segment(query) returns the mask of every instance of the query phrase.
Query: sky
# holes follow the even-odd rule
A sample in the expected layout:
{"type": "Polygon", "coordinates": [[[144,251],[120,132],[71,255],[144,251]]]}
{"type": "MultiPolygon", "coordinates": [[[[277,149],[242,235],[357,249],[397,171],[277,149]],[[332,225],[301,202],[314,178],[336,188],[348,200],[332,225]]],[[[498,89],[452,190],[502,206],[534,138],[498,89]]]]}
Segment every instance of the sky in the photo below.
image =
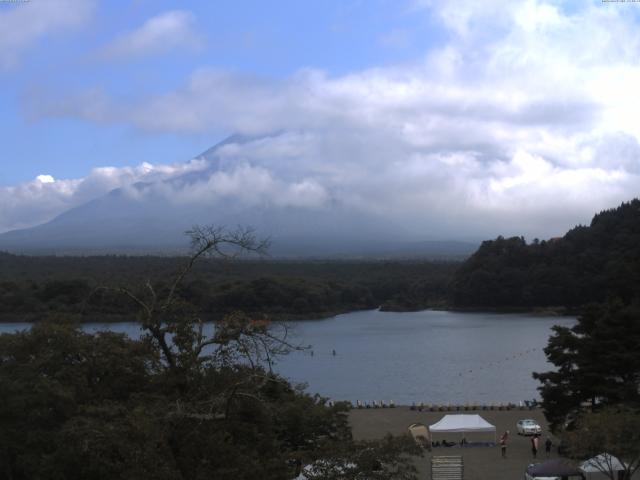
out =
{"type": "Polygon", "coordinates": [[[474,1],[439,2],[431,0],[190,1],[0,0],[0,232],[37,225],[111,190],[143,181],[174,178],[190,171],[210,171],[193,158],[230,135],[240,133],[242,140],[222,147],[220,169],[187,192],[168,190],[163,193],[182,202],[210,202],[222,197],[251,206],[261,204],[328,210],[337,204],[394,221],[417,238],[483,238],[502,234],[544,238],[560,235],[576,224],[588,222],[594,213],[638,196],[640,177],[640,2],[474,1]]]}

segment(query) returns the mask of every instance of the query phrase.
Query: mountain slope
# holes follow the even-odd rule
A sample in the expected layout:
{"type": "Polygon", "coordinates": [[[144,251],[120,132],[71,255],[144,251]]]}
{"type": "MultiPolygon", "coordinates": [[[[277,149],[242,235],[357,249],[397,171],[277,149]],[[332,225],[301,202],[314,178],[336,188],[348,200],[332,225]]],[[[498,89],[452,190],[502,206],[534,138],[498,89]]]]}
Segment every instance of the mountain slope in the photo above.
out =
{"type": "Polygon", "coordinates": [[[320,202],[313,201],[318,194],[305,178],[292,178],[291,184],[283,185],[273,180],[263,166],[247,165],[243,158],[229,154],[238,143],[254,140],[234,135],[195,158],[206,162],[204,168],[166,179],[132,185],[118,189],[66,212],[46,223],[32,228],[7,232],[0,236],[0,249],[17,253],[40,254],[149,253],[179,253],[189,245],[183,233],[194,225],[253,226],[259,236],[270,237],[272,241],[271,253],[276,256],[421,257],[459,258],[469,255],[475,247],[474,243],[433,241],[419,242],[400,227],[366,210],[347,206],[335,198],[329,197],[320,202]],[[255,176],[256,189],[268,189],[269,195],[236,187],[239,175],[255,176]]]}

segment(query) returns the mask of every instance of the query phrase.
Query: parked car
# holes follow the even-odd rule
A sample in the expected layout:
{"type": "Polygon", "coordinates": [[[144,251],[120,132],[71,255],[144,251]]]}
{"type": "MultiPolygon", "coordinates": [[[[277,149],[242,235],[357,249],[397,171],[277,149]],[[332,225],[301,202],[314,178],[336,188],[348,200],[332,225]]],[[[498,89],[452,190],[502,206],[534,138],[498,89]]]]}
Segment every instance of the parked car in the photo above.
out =
{"type": "Polygon", "coordinates": [[[552,459],[542,463],[532,464],[527,467],[524,476],[525,480],[560,480],[564,479],[569,480],[585,480],[585,475],[581,470],[567,463],[562,459],[552,459]]]}
{"type": "Polygon", "coordinates": [[[518,421],[516,425],[517,429],[517,433],[520,435],[535,435],[540,434],[542,430],[539,424],[535,420],[531,419],[524,419],[518,421]]]}
{"type": "Polygon", "coordinates": [[[527,480],[561,480],[561,477],[553,476],[551,477],[547,476],[543,477],[537,476],[532,476],[528,473],[525,473],[524,479],[527,480]]]}

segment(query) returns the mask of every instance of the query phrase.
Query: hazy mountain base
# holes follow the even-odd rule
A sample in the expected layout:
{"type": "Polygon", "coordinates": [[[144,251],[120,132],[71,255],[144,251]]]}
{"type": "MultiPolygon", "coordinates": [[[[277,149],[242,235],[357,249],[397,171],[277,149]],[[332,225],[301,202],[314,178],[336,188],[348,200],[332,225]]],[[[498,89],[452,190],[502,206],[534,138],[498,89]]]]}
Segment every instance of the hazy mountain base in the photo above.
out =
{"type": "MultiPolygon", "coordinates": [[[[49,221],[32,227],[0,234],[0,250],[37,255],[170,254],[185,254],[188,246],[182,233],[194,225],[253,226],[260,237],[270,237],[273,241],[269,253],[275,257],[294,258],[465,258],[477,248],[479,241],[448,241],[449,236],[425,236],[423,230],[412,231],[409,225],[341,201],[339,196],[329,194],[323,201],[314,202],[313,197],[298,198],[279,191],[275,198],[257,192],[247,198],[240,194],[230,194],[217,187],[219,179],[234,175],[248,159],[230,154],[229,146],[242,146],[261,139],[234,134],[196,157],[201,167],[167,177],[162,175],[151,176],[145,181],[119,188],[63,212],[49,221]]],[[[304,186],[306,175],[297,180],[304,186]]],[[[291,165],[287,165],[289,177],[291,165]]]]}
{"type": "MultiPolygon", "coordinates": [[[[230,311],[260,312],[277,319],[322,318],[343,312],[380,307],[389,311],[410,311],[428,308],[505,311],[532,311],[576,314],[587,303],[617,296],[628,304],[640,290],[640,200],[634,200],[617,208],[597,214],[589,227],[580,226],[571,230],[562,238],[526,243],[523,237],[503,238],[485,242],[464,264],[448,261],[414,261],[294,260],[267,261],[254,259],[237,262],[205,262],[196,268],[192,280],[184,285],[181,295],[209,319],[216,319],[230,311]]],[[[0,318],[7,320],[35,320],[56,312],[79,315],[85,320],[131,319],[136,307],[113,292],[103,291],[91,294],[97,286],[141,286],[150,278],[163,278],[179,269],[184,261],[183,257],[139,257],[117,256],[75,257],[34,257],[0,254],[0,318]]],[[[154,286],[159,290],[166,287],[160,283],[154,286]]]]}

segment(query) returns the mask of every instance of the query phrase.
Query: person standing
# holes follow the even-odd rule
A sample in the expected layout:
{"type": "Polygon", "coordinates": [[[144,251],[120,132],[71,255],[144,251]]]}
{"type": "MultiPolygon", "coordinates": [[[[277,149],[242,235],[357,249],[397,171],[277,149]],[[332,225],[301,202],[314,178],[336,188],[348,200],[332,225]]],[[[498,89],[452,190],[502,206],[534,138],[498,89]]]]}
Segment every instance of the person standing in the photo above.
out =
{"type": "Polygon", "coordinates": [[[535,436],[534,435],[531,439],[531,449],[534,460],[537,456],[537,441],[536,443],[537,437],[535,436]]]}
{"type": "Polygon", "coordinates": [[[500,438],[501,453],[502,457],[502,458],[506,458],[507,448],[507,444],[509,433],[507,429],[500,438]]]}
{"type": "Polygon", "coordinates": [[[545,449],[547,458],[550,457],[551,451],[552,446],[553,444],[549,436],[546,437],[545,445],[545,449]]]}

